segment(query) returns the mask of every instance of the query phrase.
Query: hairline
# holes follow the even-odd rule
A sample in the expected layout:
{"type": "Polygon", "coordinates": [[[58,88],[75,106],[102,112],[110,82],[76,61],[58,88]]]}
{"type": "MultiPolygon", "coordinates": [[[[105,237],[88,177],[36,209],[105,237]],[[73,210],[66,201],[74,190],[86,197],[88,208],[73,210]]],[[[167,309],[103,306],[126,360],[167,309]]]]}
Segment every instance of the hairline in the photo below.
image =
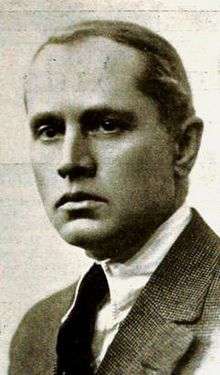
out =
{"type": "MultiPolygon", "coordinates": [[[[188,107],[188,115],[186,110],[186,118],[195,113],[192,102],[192,96],[190,87],[186,73],[180,57],[173,46],[164,38],[148,29],[138,25],[127,22],[119,21],[114,22],[110,21],[102,21],[97,20],[91,21],[81,22],[75,25],[72,29],[68,28],[66,32],[51,36],[46,42],[41,45],[33,56],[32,63],[33,63],[41,52],[48,46],[73,44],[78,41],[90,38],[102,37],[113,41],[119,44],[123,44],[138,51],[142,55],[147,71],[151,70],[153,66],[152,61],[158,57],[155,51],[158,46],[156,46],[157,42],[162,43],[162,52],[167,48],[169,53],[174,56],[175,62],[180,64],[180,70],[185,76],[182,83],[186,86],[186,92],[180,87],[180,83],[171,76],[161,75],[160,80],[155,76],[151,81],[145,77],[143,71],[141,74],[138,87],[144,95],[149,96],[156,101],[160,106],[159,110],[161,119],[166,120],[163,123],[167,124],[169,115],[171,123],[175,111],[174,109],[173,114],[169,113],[170,108],[168,108],[167,99],[163,100],[162,96],[158,95],[157,91],[161,91],[162,88],[166,86],[169,93],[173,92],[173,99],[177,93],[180,99],[185,101],[185,108],[188,107]],[[152,44],[154,48],[153,52],[146,48],[148,42],[138,34],[141,31],[145,32],[148,37],[155,37],[156,43],[152,44]],[[129,36],[124,35],[120,29],[121,28],[126,26],[131,35],[129,36]],[[167,113],[163,114],[164,108],[167,113]],[[137,37],[135,40],[135,32],[137,37]],[[101,30],[99,28],[101,24],[101,30]]],[[[27,97],[25,91],[24,100],[26,111],[28,111],[27,104],[27,97]]],[[[175,123],[175,132],[177,132],[176,125],[175,123]]],[[[153,42],[150,40],[149,44],[153,42]]]]}

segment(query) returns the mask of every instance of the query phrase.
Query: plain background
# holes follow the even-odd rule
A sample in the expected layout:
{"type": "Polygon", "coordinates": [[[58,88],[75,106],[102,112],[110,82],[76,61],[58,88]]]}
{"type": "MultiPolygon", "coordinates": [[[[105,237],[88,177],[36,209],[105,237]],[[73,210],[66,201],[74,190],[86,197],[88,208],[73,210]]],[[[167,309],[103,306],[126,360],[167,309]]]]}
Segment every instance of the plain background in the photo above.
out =
{"type": "Polygon", "coordinates": [[[220,65],[220,1],[207,1],[131,1],[115,0],[101,1],[54,1],[50,0],[30,1],[6,1],[0,0],[0,108],[0,223],[1,227],[0,236],[0,374],[7,374],[8,350],[10,339],[19,321],[28,308],[41,298],[61,288],[75,280],[87,262],[81,249],[71,247],[65,244],[51,227],[46,217],[35,187],[28,156],[28,131],[23,104],[22,90],[23,80],[32,55],[41,42],[56,29],[62,28],[80,20],[99,18],[129,20],[145,25],[162,34],[176,47],[183,60],[193,89],[195,106],[198,114],[205,122],[205,130],[199,158],[191,176],[191,185],[188,202],[197,208],[211,226],[220,234],[220,201],[219,197],[220,175],[220,153],[219,148],[220,130],[218,121],[220,113],[219,75],[220,65]]]}

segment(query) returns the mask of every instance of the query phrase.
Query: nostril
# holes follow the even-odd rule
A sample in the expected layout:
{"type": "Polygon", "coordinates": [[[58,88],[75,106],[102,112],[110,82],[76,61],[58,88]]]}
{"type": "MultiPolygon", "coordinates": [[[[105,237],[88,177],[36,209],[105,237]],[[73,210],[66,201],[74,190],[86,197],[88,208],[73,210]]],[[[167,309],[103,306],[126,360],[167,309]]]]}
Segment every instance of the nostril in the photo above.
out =
{"type": "Polygon", "coordinates": [[[73,167],[71,164],[72,163],[68,163],[66,164],[61,167],[59,167],[57,171],[59,176],[63,178],[64,180],[69,174],[69,172],[70,174],[73,167]]]}
{"type": "Polygon", "coordinates": [[[96,169],[95,165],[85,166],[79,166],[81,165],[75,166],[70,163],[64,166],[60,167],[57,171],[59,176],[64,179],[67,177],[71,180],[84,177],[85,178],[94,177],[96,173],[96,169]]]}
{"type": "Polygon", "coordinates": [[[67,174],[64,172],[60,170],[58,170],[58,175],[64,179],[66,178],[67,174]]]}

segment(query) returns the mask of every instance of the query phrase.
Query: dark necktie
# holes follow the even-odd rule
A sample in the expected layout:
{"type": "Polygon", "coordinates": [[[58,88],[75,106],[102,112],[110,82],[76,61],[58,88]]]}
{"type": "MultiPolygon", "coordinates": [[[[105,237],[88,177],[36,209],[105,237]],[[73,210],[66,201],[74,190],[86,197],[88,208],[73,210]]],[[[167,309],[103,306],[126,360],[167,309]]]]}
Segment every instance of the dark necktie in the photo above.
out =
{"type": "Polygon", "coordinates": [[[93,357],[91,347],[97,313],[98,309],[109,291],[106,278],[101,266],[94,264],[92,267],[82,280],[79,290],[76,302],[68,317],[61,326],[58,334],[57,343],[57,364],[56,375],[91,375],[94,373],[93,368],[93,357]]]}

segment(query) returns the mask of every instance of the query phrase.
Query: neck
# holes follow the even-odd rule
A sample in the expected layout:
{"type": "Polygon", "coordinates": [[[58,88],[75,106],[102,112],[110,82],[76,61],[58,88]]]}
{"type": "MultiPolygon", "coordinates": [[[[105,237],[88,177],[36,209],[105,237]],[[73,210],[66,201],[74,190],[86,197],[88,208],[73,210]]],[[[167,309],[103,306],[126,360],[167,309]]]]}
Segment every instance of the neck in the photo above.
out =
{"type": "Polygon", "coordinates": [[[89,257],[98,261],[102,261],[108,259],[112,262],[116,263],[124,263],[138,252],[150,238],[157,229],[159,227],[175,212],[178,207],[174,205],[166,214],[158,218],[149,220],[149,224],[142,227],[139,227],[138,231],[134,231],[131,227],[130,230],[122,231],[119,233],[115,234],[114,238],[105,239],[105,241],[94,244],[94,246],[89,248],[84,248],[88,257],[89,257]]]}
{"type": "Polygon", "coordinates": [[[175,193],[176,191],[175,198],[175,211],[183,205],[186,199],[188,191],[188,178],[181,178],[177,179],[176,178],[175,187],[175,193]]]}

